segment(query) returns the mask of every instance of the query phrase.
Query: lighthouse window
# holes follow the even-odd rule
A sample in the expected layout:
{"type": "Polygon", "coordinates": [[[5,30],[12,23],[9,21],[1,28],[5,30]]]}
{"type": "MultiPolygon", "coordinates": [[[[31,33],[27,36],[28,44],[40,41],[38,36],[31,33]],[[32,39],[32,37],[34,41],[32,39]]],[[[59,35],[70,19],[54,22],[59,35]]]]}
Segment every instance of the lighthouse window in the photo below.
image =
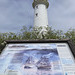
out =
{"type": "Polygon", "coordinates": [[[38,16],[38,13],[36,13],[36,16],[38,16]]]}
{"type": "Polygon", "coordinates": [[[38,6],[35,7],[38,9],[38,6]]]}

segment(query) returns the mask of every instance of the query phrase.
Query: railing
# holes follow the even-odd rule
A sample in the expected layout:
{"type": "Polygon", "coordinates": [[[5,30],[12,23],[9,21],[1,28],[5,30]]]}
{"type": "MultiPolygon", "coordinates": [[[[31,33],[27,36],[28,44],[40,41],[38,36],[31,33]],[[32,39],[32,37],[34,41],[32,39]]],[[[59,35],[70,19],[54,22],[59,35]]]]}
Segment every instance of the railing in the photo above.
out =
{"type": "Polygon", "coordinates": [[[38,3],[42,3],[46,5],[47,9],[49,5],[49,4],[48,0],[34,0],[34,3],[33,1],[32,5],[34,9],[35,7],[38,3]]]}

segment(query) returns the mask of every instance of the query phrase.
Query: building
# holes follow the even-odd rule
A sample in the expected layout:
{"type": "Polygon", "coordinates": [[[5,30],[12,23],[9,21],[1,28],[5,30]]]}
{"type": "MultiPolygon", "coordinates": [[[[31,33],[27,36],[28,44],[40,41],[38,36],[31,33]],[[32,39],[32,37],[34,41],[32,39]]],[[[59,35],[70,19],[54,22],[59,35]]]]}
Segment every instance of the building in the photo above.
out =
{"type": "Polygon", "coordinates": [[[48,27],[48,22],[47,9],[49,7],[49,3],[48,0],[34,0],[32,4],[32,5],[34,9],[34,27],[36,31],[40,28],[41,28],[41,32],[40,30],[39,35],[45,34],[47,32],[46,28],[48,27]]]}

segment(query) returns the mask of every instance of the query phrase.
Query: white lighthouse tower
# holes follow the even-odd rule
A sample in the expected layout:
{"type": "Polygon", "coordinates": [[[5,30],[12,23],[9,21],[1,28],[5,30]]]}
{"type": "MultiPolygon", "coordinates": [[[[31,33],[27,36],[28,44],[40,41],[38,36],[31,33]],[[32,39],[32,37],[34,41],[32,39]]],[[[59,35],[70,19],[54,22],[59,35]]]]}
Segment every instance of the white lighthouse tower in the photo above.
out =
{"type": "Polygon", "coordinates": [[[49,6],[48,0],[34,0],[32,5],[34,9],[34,27],[36,30],[41,27],[43,29],[40,31],[40,35],[43,31],[43,33],[47,31],[46,28],[47,26],[48,28],[48,22],[47,9],[49,6]]]}

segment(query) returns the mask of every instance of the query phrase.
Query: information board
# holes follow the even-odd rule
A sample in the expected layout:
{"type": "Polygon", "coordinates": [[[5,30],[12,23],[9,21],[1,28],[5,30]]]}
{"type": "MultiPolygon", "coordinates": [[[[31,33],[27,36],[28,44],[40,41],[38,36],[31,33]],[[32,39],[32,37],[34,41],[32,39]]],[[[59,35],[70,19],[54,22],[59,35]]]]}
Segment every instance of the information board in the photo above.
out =
{"type": "Polygon", "coordinates": [[[71,51],[68,44],[66,43],[15,43],[17,44],[13,43],[15,44],[7,44],[5,48],[0,56],[0,75],[75,75],[75,60],[71,51]]]}

